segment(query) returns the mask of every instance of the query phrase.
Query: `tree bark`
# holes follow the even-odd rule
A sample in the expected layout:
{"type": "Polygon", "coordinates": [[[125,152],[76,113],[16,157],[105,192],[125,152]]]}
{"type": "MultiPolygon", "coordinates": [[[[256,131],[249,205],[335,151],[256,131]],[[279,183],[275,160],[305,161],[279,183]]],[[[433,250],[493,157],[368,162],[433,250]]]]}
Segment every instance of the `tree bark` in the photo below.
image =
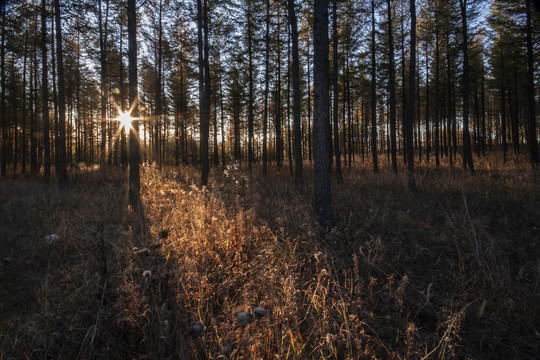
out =
{"type": "Polygon", "coordinates": [[[130,168],[129,169],[129,199],[130,203],[133,207],[138,208],[140,201],[140,162],[139,139],[138,102],[137,56],[137,44],[136,33],[137,29],[136,18],[136,0],[128,0],[128,54],[129,100],[131,112],[131,117],[135,119],[132,122],[129,137],[130,168]]]}
{"type": "Polygon", "coordinates": [[[58,154],[56,166],[56,173],[59,185],[65,185],[67,181],[66,152],[66,107],[64,91],[65,87],[64,75],[63,56],[60,7],[59,0],[54,0],[55,13],[56,33],[57,68],[58,78],[58,98],[59,120],[58,124],[59,128],[58,134],[59,138],[57,143],[58,148],[56,150],[58,154]]]}
{"type": "Polygon", "coordinates": [[[371,21],[372,25],[371,32],[371,148],[373,163],[373,169],[376,174],[378,171],[377,144],[377,111],[376,107],[377,103],[376,92],[376,63],[375,48],[376,50],[375,41],[375,9],[374,0],[371,0],[371,21]]]}
{"type": "Polygon", "coordinates": [[[248,48],[248,80],[249,84],[248,105],[248,168],[251,173],[252,169],[253,155],[254,153],[253,149],[254,131],[254,95],[253,64],[252,33],[253,20],[251,10],[251,4],[252,3],[248,2],[247,19],[247,26],[248,48]]]}
{"type": "Polygon", "coordinates": [[[391,159],[392,167],[394,174],[398,172],[397,162],[396,139],[396,107],[395,84],[395,72],[394,49],[393,29],[392,22],[392,0],[387,0],[387,6],[389,46],[389,82],[388,86],[389,96],[390,118],[389,120],[390,124],[391,159]]]}
{"type": "Polygon", "coordinates": [[[333,82],[333,123],[334,145],[334,151],[336,166],[336,176],[339,183],[343,183],[343,179],[341,165],[339,134],[339,126],[338,109],[339,95],[338,78],[339,74],[338,63],[338,47],[337,24],[337,0],[333,0],[332,38],[333,52],[332,78],[333,82]]]}
{"type": "Polygon", "coordinates": [[[469,91],[470,93],[469,62],[468,27],[467,22],[467,0],[460,0],[460,5],[462,21],[462,40],[463,62],[462,86],[463,106],[463,164],[464,168],[469,170],[472,175],[474,172],[474,166],[472,157],[470,133],[469,130],[469,91]]]}
{"type": "Polygon", "coordinates": [[[536,167],[540,161],[537,138],[537,128],[535,108],[534,70],[533,46],[532,43],[532,30],[531,19],[532,17],[531,0],[526,0],[527,24],[526,26],[527,46],[527,93],[528,115],[528,125],[527,140],[531,161],[536,167]]]}
{"type": "Polygon", "coordinates": [[[410,50],[409,87],[408,107],[407,110],[408,112],[406,120],[406,129],[407,149],[406,147],[407,155],[408,183],[410,189],[414,190],[416,189],[416,185],[414,177],[414,157],[413,134],[414,115],[415,93],[416,56],[416,7],[415,0],[410,0],[411,31],[410,50]]]}
{"type": "MultiPolygon", "coordinates": [[[[0,9],[2,16],[2,31],[1,38],[0,61],[1,90],[0,101],[0,114],[2,118],[2,136],[1,159],[1,174],[2,176],[6,175],[7,167],[8,145],[8,128],[6,112],[5,97],[6,96],[5,91],[6,85],[5,76],[5,36],[6,38],[5,29],[5,16],[6,8],[7,4],[3,4],[0,9]]],[[[43,18],[43,12],[42,15],[43,18]]]]}
{"type": "Polygon", "coordinates": [[[265,45],[265,77],[264,100],[263,129],[263,145],[262,154],[263,170],[263,174],[267,173],[267,146],[268,138],[267,140],[268,124],[268,102],[269,80],[269,53],[270,49],[269,40],[270,36],[269,32],[270,22],[270,0],[266,0],[266,22],[265,45]]]}
{"type": "Polygon", "coordinates": [[[295,163],[295,182],[297,186],[302,187],[303,185],[303,174],[302,151],[301,126],[301,105],[300,101],[301,97],[300,88],[300,67],[299,62],[298,39],[297,20],[294,8],[295,4],[294,0],[288,0],[288,7],[291,30],[292,44],[292,66],[293,88],[293,134],[294,142],[293,151],[295,163]]]}
{"type": "Polygon", "coordinates": [[[107,43],[109,4],[108,0],[106,1],[105,20],[103,24],[102,16],[102,0],[98,0],[99,43],[100,49],[100,75],[101,97],[101,144],[100,165],[104,167],[106,156],[106,140],[107,131],[106,133],[107,111],[107,103],[108,93],[106,81],[107,67],[107,43]]]}
{"type": "Polygon", "coordinates": [[[208,181],[209,169],[209,127],[210,105],[210,85],[209,62],[208,57],[209,53],[208,48],[208,17],[206,0],[202,4],[201,0],[197,0],[198,37],[199,65],[199,95],[200,117],[200,134],[201,178],[201,186],[206,186],[208,181]]]}
{"type": "Polygon", "coordinates": [[[328,136],[329,131],[328,124],[328,80],[329,70],[328,47],[328,4],[326,0],[314,0],[314,132],[314,211],[321,225],[330,226],[333,222],[332,216],[331,201],[330,162],[328,136]]]}
{"type": "Polygon", "coordinates": [[[48,89],[48,72],[47,53],[46,40],[47,32],[46,19],[47,15],[46,5],[46,1],[42,0],[41,15],[42,34],[41,35],[42,65],[42,119],[43,153],[44,175],[44,179],[47,183],[50,178],[50,150],[49,117],[48,100],[49,96],[48,89]]]}

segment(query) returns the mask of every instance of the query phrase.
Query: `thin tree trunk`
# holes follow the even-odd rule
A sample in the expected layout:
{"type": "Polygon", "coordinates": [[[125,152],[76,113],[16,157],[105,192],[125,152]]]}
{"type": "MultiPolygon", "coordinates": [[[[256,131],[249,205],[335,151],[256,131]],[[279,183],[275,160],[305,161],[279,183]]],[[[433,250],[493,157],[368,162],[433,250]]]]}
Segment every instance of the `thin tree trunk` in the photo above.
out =
{"type": "Polygon", "coordinates": [[[58,95],[59,117],[59,129],[58,136],[59,134],[58,147],[56,150],[58,154],[56,166],[56,173],[59,185],[64,185],[67,181],[66,152],[66,120],[65,116],[66,108],[64,91],[65,87],[64,79],[63,56],[60,9],[59,0],[54,0],[56,27],[56,42],[58,74],[58,95]]]}
{"type": "Polygon", "coordinates": [[[26,95],[27,87],[27,82],[26,77],[28,54],[28,28],[25,31],[25,42],[23,60],[23,72],[22,95],[22,120],[21,149],[21,173],[24,174],[26,173],[27,153],[27,145],[26,136],[27,128],[26,126],[27,122],[26,113],[27,109],[26,107],[27,93],[26,95]]]}
{"type": "Polygon", "coordinates": [[[410,50],[409,90],[408,112],[406,120],[407,124],[406,129],[407,149],[406,147],[407,155],[408,180],[409,188],[414,190],[416,187],[414,176],[414,159],[413,136],[414,117],[415,89],[416,59],[416,8],[415,0],[410,0],[411,31],[410,50]]]}
{"type": "Polygon", "coordinates": [[[425,118],[426,128],[426,160],[428,164],[430,161],[431,140],[430,137],[430,96],[429,83],[430,85],[429,78],[429,66],[428,49],[428,45],[426,41],[426,103],[425,114],[426,120],[425,118]]]}
{"type": "Polygon", "coordinates": [[[311,122],[311,112],[312,108],[311,103],[311,98],[312,94],[311,87],[311,78],[310,59],[309,47],[310,48],[309,40],[308,38],[307,51],[308,51],[307,58],[307,74],[308,78],[307,85],[307,100],[308,102],[307,107],[308,115],[307,119],[308,141],[308,157],[310,164],[312,161],[312,145],[311,122]]]}
{"type": "Polygon", "coordinates": [[[506,162],[508,148],[507,150],[507,141],[506,136],[507,138],[506,130],[507,126],[506,121],[506,103],[505,96],[506,98],[504,71],[504,57],[501,49],[501,76],[500,91],[501,113],[501,134],[503,153],[503,162],[506,162]]]}
{"type": "Polygon", "coordinates": [[[46,19],[47,15],[46,4],[45,0],[42,0],[41,17],[42,32],[41,37],[42,63],[42,119],[43,153],[44,175],[44,179],[47,183],[50,178],[50,145],[49,122],[49,118],[48,99],[49,95],[48,90],[48,75],[47,52],[46,42],[47,30],[46,19]]]}
{"type": "Polygon", "coordinates": [[[131,122],[131,128],[129,136],[130,167],[129,170],[129,200],[131,205],[138,209],[140,202],[140,174],[139,170],[140,164],[139,135],[138,106],[137,51],[137,46],[136,31],[137,27],[136,20],[136,0],[128,0],[128,62],[129,84],[129,100],[131,112],[131,117],[135,119],[131,122]]]}
{"type": "MultiPolygon", "coordinates": [[[[30,72],[30,81],[31,85],[30,98],[31,113],[30,128],[30,168],[32,174],[37,174],[38,170],[37,162],[37,139],[36,135],[37,131],[37,96],[37,50],[36,44],[34,41],[33,52],[33,57],[32,68],[30,72]]],[[[36,19],[36,27],[35,32],[37,35],[37,16],[36,19]]]]}
{"type": "MultiPolygon", "coordinates": [[[[439,110],[440,94],[440,75],[439,71],[440,67],[439,54],[439,37],[438,28],[436,28],[435,41],[435,80],[435,116],[434,120],[435,124],[435,136],[434,141],[435,153],[435,157],[436,167],[440,167],[440,114],[439,110]]],[[[436,22],[438,21],[436,17],[436,22]]]]}
{"type": "Polygon", "coordinates": [[[248,80],[249,84],[248,105],[248,168],[251,173],[252,169],[252,162],[254,161],[253,156],[254,152],[253,148],[254,132],[254,94],[253,63],[252,35],[252,31],[253,21],[251,11],[251,3],[248,3],[247,18],[247,26],[248,48],[248,80]]]}
{"type": "Polygon", "coordinates": [[[389,79],[388,88],[389,94],[390,120],[389,118],[390,126],[391,159],[392,167],[394,174],[398,172],[397,162],[396,126],[396,106],[395,83],[395,71],[394,48],[394,44],[392,20],[392,0],[387,0],[387,9],[389,42],[388,46],[389,50],[389,79]]]}
{"type": "MultiPolygon", "coordinates": [[[[1,13],[2,21],[1,44],[0,55],[0,65],[1,87],[2,88],[0,98],[0,114],[2,118],[2,130],[1,165],[1,175],[6,175],[7,168],[8,146],[8,126],[6,112],[5,95],[6,84],[5,75],[5,45],[6,29],[5,31],[6,23],[5,16],[6,8],[7,4],[2,4],[0,9],[1,13]]],[[[43,12],[42,15],[43,18],[43,12]]]]}
{"type": "Polygon", "coordinates": [[[534,70],[533,48],[532,39],[532,17],[531,0],[526,0],[526,12],[527,17],[526,21],[527,23],[526,27],[527,45],[527,93],[528,115],[528,123],[527,142],[532,163],[536,166],[540,161],[537,137],[537,126],[535,108],[534,70]]]}
{"type": "Polygon", "coordinates": [[[282,111],[281,106],[281,56],[280,33],[280,22],[278,16],[277,31],[277,73],[276,96],[276,113],[275,117],[276,145],[276,158],[277,170],[280,171],[282,166],[283,156],[283,139],[282,134],[281,111],[282,111]]]}
{"type": "Polygon", "coordinates": [[[297,20],[294,7],[295,5],[294,0],[288,0],[288,7],[291,30],[292,46],[292,66],[293,88],[293,121],[294,143],[295,177],[296,186],[303,187],[303,176],[301,126],[301,105],[300,101],[301,97],[300,88],[300,69],[299,60],[298,41],[297,20]]]}
{"type": "Polygon", "coordinates": [[[376,108],[377,103],[376,92],[376,76],[375,35],[375,9],[374,0],[371,0],[371,21],[372,25],[371,30],[371,149],[373,161],[373,169],[376,174],[378,172],[377,149],[377,125],[376,121],[377,119],[376,108]]]}
{"type": "Polygon", "coordinates": [[[270,0],[266,0],[266,22],[265,45],[265,76],[264,99],[263,128],[263,145],[262,154],[263,170],[263,174],[267,174],[267,144],[268,140],[267,136],[268,130],[268,102],[269,80],[269,55],[270,49],[269,40],[270,36],[269,32],[270,22],[270,0]]]}
{"type": "Polygon", "coordinates": [[[463,82],[462,87],[463,95],[463,164],[464,168],[468,168],[472,175],[474,172],[474,167],[471,149],[471,142],[469,130],[469,94],[470,90],[469,75],[469,53],[468,36],[467,13],[467,0],[460,0],[460,4],[462,20],[462,34],[463,38],[462,40],[463,62],[463,72],[462,76],[463,82]]]}
{"type": "Polygon", "coordinates": [[[343,179],[342,175],[340,150],[339,133],[338,124],[339,126],[338,109],[339,92],[338,83],[339,70],[338,67],[338,49],[337,26],[337,0],[333,0],[332,42],[333,48],[333,63],[332,67],[333,93],[333,123],[334,145],[334,153],[336,165],[336,175],[339,183],[343,183],[343,179]]]}
{"type": "Polygon", "coordinates": [[[101,144],[100,165],[104,167],[106,156],[106,140],[107,131],[106,133],[107,125],[107,101],[108,95],[106,79],[107,71],[107,37],[108,29],[107,29],[109,10],[109,1],[106,0],[105,21],[103,24],[102,13],[102,0],[98,0],[99,43],[100,47],[100,75],[101,97],[101,144]]]}

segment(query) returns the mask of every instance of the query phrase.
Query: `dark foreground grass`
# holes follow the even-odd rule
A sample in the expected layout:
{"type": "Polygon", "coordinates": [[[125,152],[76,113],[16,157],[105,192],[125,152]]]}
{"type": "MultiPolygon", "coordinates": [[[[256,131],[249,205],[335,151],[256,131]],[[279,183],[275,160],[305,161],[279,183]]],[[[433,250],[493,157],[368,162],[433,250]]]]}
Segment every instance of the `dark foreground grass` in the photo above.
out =
{"type": "Polygon", "coordinates": [[[336,227],[323,230],[312,217],[310,169],[308,165],[305,189],[297,190],[285,170],[262,177],[256,170],[251,176],[238,165],[214,171],[208,189],[199,189],[196,169],[187,168],[159,170],[150,166],[142,167],[142,209],[135,212],[126,203],[126,175],[121,171],[96,171],[74,174],[70,187],[60,190],[27,179],[0,183],[0,358],[115,359],[201,358],[226,359],[438,359],[534,359],[540,351],[539,315],[540,286],[540,187],[537,172],[516,161],[504,165],[480,160],[474,177],[458,168],[419,166],[417,170],[418,191],[412,192],[406,187],[406,177],[385,170],[373,175],[368,165],[354,165],[345,174],[345,184],[333,186],[336,227]]]}

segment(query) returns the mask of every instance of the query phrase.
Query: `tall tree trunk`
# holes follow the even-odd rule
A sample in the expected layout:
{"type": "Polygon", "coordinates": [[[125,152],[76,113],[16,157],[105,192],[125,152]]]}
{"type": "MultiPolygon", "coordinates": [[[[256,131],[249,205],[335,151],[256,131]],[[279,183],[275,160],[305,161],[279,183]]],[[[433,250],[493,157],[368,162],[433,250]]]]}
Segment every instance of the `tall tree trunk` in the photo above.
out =
{"type": "Polygon", "coordinates": [[[349,46],[347,43],[346,58],[346,72],[345,77],[346,85],[347,107],[347,112],[348,116],[347,117],[349,131],[348,129],[348,167],[350,171],[351,166],[351,162],[354,156],[353,139],[352,113],[352,106],[350,81],[349,62],[349,46]]]}
{"type": "Polygon", "coordinates": [[[218,130],[218,113],[217,115],[218,107],[218,99],[217,95],[213,95],[212,98],[213,98],[214,108],[213,135],[213,157],[214,167],[217,168],[219,164],[218,136],[217,134],[218,130]]]}
{"type": "Polygon", "coordinates": [[[288,9],[291,29],[292,45],[292,66],[293,88],[293,121],[294,143],[295,176],[295,181],[296,185],[302,187],[303,183],[302,143],[301,135],[301,105],[300,101],[301,97],[300,88],[300,67],[299,62],[298,39],[297,20],[294,7],[295,5],[294,0],[288,0],[288,9]]]}
{"type": "Polygon", "coordinates": [[[130,168],[129,169],[129,200],[131,205],[138,209],[140,201],[140,174],[139,170],[140,164],[139,136],[138,105],[138,90],[137,67],[137,41],[136,34],[137,30],[136,17],[136,0],[128,0],[128,63],[129,85],[129,101],[131,113],[131,117],[135,119],[132,122],[129,137],[130,168]]]}
{"type": "Polygon", "coordinates": [[[247,26],[248,48],[248,80],[249,84],[248,105],[248,168],[251,173],[252,169],[253,155],[254,153],[253,149],[254,131],[254,94],[253,63],[252,35],[252,31],[253,21],[251,11],[251,2],[248,2],[247,19],[247,26]]]}
{"type": "Polygon", "coordinates": [[[376,63],[375,48],[376,50],[375,41],[375,7],[374,0],[371,0],[371,68],[371,149],[373,161],[373,169],[376,174],[378,172],[377,149],[377,122],[376,124],[377,116],[377,111],[376,107],[377,103],[376,92],[376,63]]]}
{"type": "MultiPolygon", "coordinates": [[[[221,130],[221,153],[222,167],[224,170],[226,161],[225,150],[225,125],[224,112],[223,97],[222,76],[222,71],[220,71],[219,74],[219,82],[220,100],[221,130]]],[[[219,64],[219,59],[218,62],[219,64]]]]}
{"type": "MultiPolygon", "coordinates": [[[[434,78],[435,86],[435,116],[434,120],[435,124],[434,144],[435,150],[435,157],[436,167],[440,167],[440,113],[439,109],[440,97],[440,67],[439,36],[438,27],[436,27],[435,34],[435,80],[434,78]]],[[[438,20],[436,16],[436,23],[438,20]]]]}
{"type": "Polygon", "coordinates": [[[453,75],[452,68],[452,62],[450,52],[450,35],[448,35],[446,39],[446,43],[447,51],[446,49],[447,67],[447,79],[448,105],[447,114],[446,131],[444,139],[445,144],[445,149],[446,153],[449,157],[449,162],[452,167],[453,162],[453,158],[455,158],[452,153],[452,143],[453,117],[455,106],[455,102],[453,94],[454,92],[454,88],[452,85],[452,79],[453,75]]]}
{"type": "Polygon", "coordinates": [[[209,53],[208,46],[208,22],[207,5],[206,0],[202,4],[201,0],[197,0],[198,20],[198,35],[199,67],[199,90],[200,122],[200,145],[201,167],[201,186],[206,186],[208,181],[209,169],[209,127],[210,105],[210,85],[209,62],[208,57],[209,53]]]}
{"type": "Polygon", "coordinates": [[[18,136],[17,132],[18,127],[17,108],[17,86],[15,76],[15,62],[13,57],[11,67],[11,80],[12,84],[11,101],[11,114],[12,132],[13,150],[12,158],[13,160],[12,164],[13,166],[13,175],[16,175],[18,164],[18,155],[19,157],[18,148],[18,136]]]}
{"type": "Polygon", "coordinates": [[[535,108],[534,70],[533,46],[532,43],[532,17],[531,0],[526,0],[526,9],[527,23],[526,27],[527,45],[527,87],[528,123],[527,142],[532,163],[536,166],[540,161],[537,138],[537,126],[535,108]]]}
{"type": "Polygon", "coordinates": [[[428,164],[430,161],[431,140],[430,137],[430,96],[429,83],[430,85],[429,78],[429,61],[428,48],[428,44],[426,41],[426,99],[425,118],[426,128],[426,160],[428,164]]]}
{"type": "Polygon", "coordinates": [[[44,179],[47,183],[50,178],[50,137],[49,128],[48,89],[48,75],[47,52],[46,42],[47,32],[46,20],[47,14],[46,5],[46,1],[42,0],[41,15],[42,34],[41,35],[42,65],[42,119],[43,153],[44,175],[44,179]]]}
{"type": "Polygon", "coordinates": [[[407,149],[406,147],[407,155],[408,181],[409,188],[416,189],[416,185],[414,177],[414,158],[413,135],[413,130],[415,114],[414,115],[415,93],[416,56],[416,8],[415,0],[410,0],[410,11],[411,21],[410,38],[411,36],[410,45],[410,59],[409,82],[409,93],[406,123],[407,123],[406,129],[407,149]]]}
{"type": "Polygon", "coordinates": [[[53,120],[54,128],[50,131],[54,134],[53,139],[51,146],[51,153],[54,154],[54,161],[55,167],[58,163],[58,148],[59,136],[58,129],[59,131],[58,118],[58,109],[57,72],[55,44],[55,17],[54,0],[50,2],[52,6],[51,11],[52,16],[51,19],[51,50],[52,84],[52,91],[53,113],[53,120]]]}
{"type": "Polygon", "coordinates": [[[154,160],[161,169],[162,164],[161,153],[160,128],[161,124],[161,119],[163,111],[162,98],[162,44],[162,0],[159,1],[158,22],[158,31],[156,63],[155,98],[156,99],[155,106],[154,129],[154,160]]]}
{"type": "Polygon", "coordinates": [[[308,157],[310,164],[312,160],[312,145],[311,122],[311,113],[312,109],[311,102],[312,93],[311,88],[311,80],[310,55],[309,51],[310,47],[309,40],[308,38],[307,49],[308,52],[307,57],[307,75],[308,79],[307,84],[307,102],[308,100],[307,109],[307,119],[308,141],[308,157]]]}
{"type": "Polygon", "coordinates": [[[388,46],[389,50],[389,79],[388,88],[389,94],[390,120],[389,118],[390,126],[391,159],[392,167],[394,174],[398,172],[397,162],[396,125],[396,106],[395,83],[395,72],[394,49],[393,29],[392,22],[392,0],[387,0],[388,33],[389,38],[389,42],[388,46]]]}
{"type": "MultiPolygon", "coordinates": [[[[37,102],[37,76],[37,47],[34,41],[33,50],[33,55],[32,68],[30,72],[30,81],[31,85],[30,98],[31,113],[30,128],[30,166],[31,174],[37,174],[38,170],[37,150],[38,146],[37,141],[37,113],[38,109],[37,102]]],[[[36,21],[35,32],[37,35],[37,16],[36,21]]]]}
{"type": "Polygon", "coordinates": [[[279,18],[278,16],[277,31],[277,72],[276,95],[276,113],[275,117],[276,145],[276,162],[278,171],[280,171],[282,166],[283,156],[283,147],[282,126],[281,115],[282,110],[281,101],[281,54],[280,35],[280,31],[281,27],[279,18]]]}
{"type": "Polygon", "coordinates": [[[56,166],[56,173],[59,185],[64,185],[67,181],[66,154],[66,120],[65,116],[66,108],[64,91],[65,87],[64,78],[63,55],[61,24],[61,20],[59,0],[54,0],[56,29],[56,41],[58,82],[58,95],[59,117],[59,133],[58,147],[56,150],[58,154],[56,166]]]}
{"type": "Polygon", "coordinates": [[[333,52],[332,78],[333,82],[333,123],[334,145],[334,151],[336,166],[336,175],[339,183],[343,183],[343,179],[342,175],[340,150],[339,133],[338,124],[339,126],[338,109],[339,92],[338,83],[339,70],[338,67],[338,47],[337,24],[337,0],[333,0],[332,40],[333,52]]]}
{"type": "Polygon", "coordinates": [[[266,22],[265,45],[265,77],[264,98],[263,131],[263,145],[262,154],[263,170],[263,174],[267,173],[267,146],[268,138],[267,140],[268,124],[268,102],[269,80],[269,62],[270,42],[269,40],[270,36],[269,32],[270,22],[270,0],[266,0],[266,22]]]}
{"type": "Polygon", "coordinates": [[[5,76],[5,36],[6,38],[5,29],[5,16],[6,8],[7,4],[2,4],[0,9],[2,16],[2,31],[1,38],[0,61],[1,90],[0,101],[0,115],[2,118],[2,135],[1,168],[1,175],[6,175],[7,168],[8,146],[8,126],[6,113],[5,96],[6,83],[5,76]]]}
{"type": "MultiPolygon", "coordinates": [[[[287,151],[289,163],[289,171],[292,178],[293,175],[293,165],[292,154],[291,137],[290,116],[290,112],[291,108],[290,103],[290,96],[291,90],[290,92],[291,80],[291,34],[289,26],[287,25],[288,32],[287,49],[287,79],[286,81],[287,85],[286,106],[287,110],[286,114],[287,124],[287,147],[288,147],[287,151]]],[[[287,17],[287,23],[289,20],[287,17]]]]}
{"type": "Polygon", "coordinates": [[[506,131],[507,127],[506,120],[506,99],[505,101],[506,95],[505,85],[504,64],[504,55],[501,49],[501,73],[500,94],[501,110],[500,114],[501,118],[501,136],[503,152],[503,162],[506,162],[507,154],[507,136],[506,131]]]}
{"type": "Polygon", "coordinates": [[[462,21],[462,37],[463,65],[462,83],[463,99],[463,164],[464,168],[468,168],[472,175],[474,172],[474,166],[472,157],[470,133],[469,132],[469,94],[470,90],[469,65],[469,53],[468,36],[467,13],[467,0],[460,0],[460,5],[462,21]]]}
{"type": "Polygon", "coordinates": [[[108,93],[106,80],[107,72],[107,49],[108,27],[109,1],[106,0],[105,21],[103,23],[102,6],[102,0],[98,0],[98,9],[99,35],[100,57],[100,75],[101,97],[101,144],[100,165],[104,167],[106,158],[107,124],[107,103],[108,93]]]}
{"type": "MultiPolygon", "coordinates": [[[[120,108],[122,112],[126,112],[125,103],[125,85],[124,74],[123,51],[123,33],[122,26],[120,26],[120,42],[119,46],[120,62],[120,80],[120,108]]],[[[121,143],[120,150],[121,165],[124,167],[127,167],[128,163],[127,144],[126,133],[125,129],[120,132],[120,139],[121,143]]]]}
{"type": "Polygon", "coordinates": [[[28,28],[25,31],[25,42],[23,60],[23,72],[22,95],[22,123],[21,146],[21,173],[24,174],[26,173],[27,153],[27,140],[26,136],[27,128],[27,112],[27,102],[26,104],[27,96],[26,92],[27,90],[27,82],[26,78],[28,55],[28,28]]]}
{"type": "Polygon", "coordinates": [[[331,225],[333,222],[332,216],[331,201],[330,162],[328,136],[329,131],[328,112],[328,77],[329,73],[328,44],[328,5],[327,0],[314,0],[314,135],[314,211],[320,223],[324,225],[331,225]]]}

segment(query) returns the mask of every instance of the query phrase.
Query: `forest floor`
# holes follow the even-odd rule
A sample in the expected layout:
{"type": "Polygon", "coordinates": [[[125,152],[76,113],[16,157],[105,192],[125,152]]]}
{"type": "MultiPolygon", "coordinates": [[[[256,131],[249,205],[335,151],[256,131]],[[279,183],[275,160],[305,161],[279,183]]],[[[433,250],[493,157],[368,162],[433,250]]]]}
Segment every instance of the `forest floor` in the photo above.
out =
{"type": "Polygon", "coordinates": [[[117,169],[72,172],[70,185],[63,189],[28,178],[0,179],[0,359],[167,359],[171,358],[248,359],[536,359],[540,351],[540,175],[523,159],[512,159],[505,163],[479,158],[475,176],[458,167],[417,165],[417,192],[409,191],[405,174],[394,175],[387,167],[373,175],[369,163],[355,164],[344,175],[344,185],[334,184],[332,190],[336,227],[324,230],[312,216],[312,169],[306,164],[305,187],[300,191],[293,185],[287,169],[263,177],[257,167],[252,175],[237,165],[213,170],[207,190],[198,188],[198,170],[189,167],[158,169],[152,166],[142,166],[141,209],[133,209],[127,205],[126,171],[117,169]]]}

